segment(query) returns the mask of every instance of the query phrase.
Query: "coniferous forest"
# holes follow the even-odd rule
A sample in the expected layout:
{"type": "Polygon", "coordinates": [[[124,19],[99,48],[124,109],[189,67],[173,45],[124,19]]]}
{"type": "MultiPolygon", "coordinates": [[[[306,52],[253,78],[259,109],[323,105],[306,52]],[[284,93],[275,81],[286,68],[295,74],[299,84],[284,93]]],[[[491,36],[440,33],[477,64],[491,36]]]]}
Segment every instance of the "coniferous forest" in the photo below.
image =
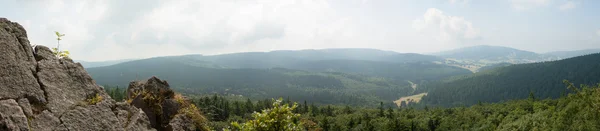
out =
{"type": "MultiPolygon", "coordinates": [[[[563,86],[574,93],[564,95],[556,99],[546,99],[537,97],[531,92],[526,99],[508,101],[500,103],[479,103],[467,107],[463,106],[447,108],[425,106],[421,108],[409,107],[399,108],[381,103],[375,108],[369,108],[335,105],[320,105],[287,99],[280,99],[282,104],[297,105],[289,111],[300,116],[293,120],[300,125],[303,130],[321,130],[325,131],[332,130],[370,130],[393,131],[448,130],[600,130],[600,88],[600,84],[592,86],[584,85],[578,86],[565,80],[563,86]]],[[[238,99],[214,94],[207,96],[193,98],[193,103],[200,107],[204,114],[210,121],[210,127],[215,130],[234,129],[231,123],[243,123],[253,119],[252,115],[267,109],[274,108],[275,99],[267,99],[255,101],[248,99],[238,99]]],[[[105,88],[113,98],[121,98],[126,94],[118,88],[105,88]]]]}
{"type": "Polygon", "coordinates": [[[73,0],[69,1],[57,0],[47,1],[10,0],[0,2],[0,131],[80,131],[99,130],[118,131],[393,131],[600,131],[600,16],[600,0],[286,0],[73,0]]]}
{"type": "MultiPolygon", "coordinates": [[[[360,61],[344,61],[318,62],[296,67],[296,69],[277,68],[265,69],[230,69],[198,68],[210,73],[200,79],[196,78],[195,83],[207,82],[202,88],[176,87],[174,88],[191,99],[209,121],[209,127],[215,130],[379,130],[387,131],[404,130],[412,131],[417,130],[600,130],[600,89],[599,54],[591,54],[562,60],[523,64],[504,64],[500,66],[491,66],[472,74],[457,73],[452,75],[453,68],[432,65],[418,62],[403,65],[422,65],[409,67],[433,70],[434,74],[416,73],[427,77],[399,77],[383,70],[392,70],[394,63],[378,62],[348,66],[340,66],[360,61]],[[391,102],[401,96],[405,96],[427,92],[420,102],[408,101],[399,106],[391,102]],[[381,70],[370,70],[364,67],[376,67],[381,70]],[[335,71],[326,71],[335,67],[335,71]],[[243,75],[252,75],[255,77],[247,77],[243,75]],[[233,87],[224,89],[219,87],[233,87]]],[[[105,86],[105,90],[117,101],[127,100],[125,88],[114,86],[105,86]]],[[[180,78],[174,82],[182,82],[180,78]]]]}

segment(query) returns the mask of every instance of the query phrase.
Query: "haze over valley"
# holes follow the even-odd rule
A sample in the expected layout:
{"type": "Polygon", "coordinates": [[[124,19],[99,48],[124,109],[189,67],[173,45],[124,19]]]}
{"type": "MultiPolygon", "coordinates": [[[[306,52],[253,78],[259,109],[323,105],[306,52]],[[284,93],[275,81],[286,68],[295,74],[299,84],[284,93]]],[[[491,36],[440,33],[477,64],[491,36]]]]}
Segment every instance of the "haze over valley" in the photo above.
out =
{"type": "Polygon", "coordinates": [[[174,131],[374,131],[529,130],[574,130],[591,131],[600,130],[600,16],[600,1],[592,0],[309,0],[178,0],[174,1],[154,0],[59,0],[37,1],[8,0],[0,2],[0,131],[49,130],[174,131]]]}

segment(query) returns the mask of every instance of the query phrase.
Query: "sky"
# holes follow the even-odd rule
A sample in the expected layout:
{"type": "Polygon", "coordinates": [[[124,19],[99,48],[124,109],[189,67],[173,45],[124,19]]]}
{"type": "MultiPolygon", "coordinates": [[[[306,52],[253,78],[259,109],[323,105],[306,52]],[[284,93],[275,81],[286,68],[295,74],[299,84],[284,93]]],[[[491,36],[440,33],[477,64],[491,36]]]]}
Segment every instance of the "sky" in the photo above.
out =
{"type": "Polygon", "coordinates": [[[19,23],[25,27],[31,44],[56,47],[55,30],[65,34],[60,44],[61,50],[69,50],[74,60],[96,61],[145,58],[160,56],[195,54],[211,55],[238,52],[313,49],[338,48],[370,48],[407,53],[430,53],[464,47],[479,45],[489,45],[504,46],[541,53],[556,51],[600,48],[600,0],[594,0],[2,0],[0,4],[0,16],[19,23]]]}

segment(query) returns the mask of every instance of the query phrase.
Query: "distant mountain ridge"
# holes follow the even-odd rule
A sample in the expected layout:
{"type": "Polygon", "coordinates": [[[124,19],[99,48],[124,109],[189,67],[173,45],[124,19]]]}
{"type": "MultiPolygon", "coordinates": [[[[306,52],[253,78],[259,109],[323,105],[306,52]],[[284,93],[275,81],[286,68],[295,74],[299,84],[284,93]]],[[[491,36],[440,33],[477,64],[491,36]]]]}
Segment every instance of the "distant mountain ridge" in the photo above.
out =
{"type": "Polygon", "coordinates": [[[136,60],[134,59],[119,59],[121,60],[116,60],[100,61],[96,61],[90,62],[92,61],[75,60],[73,61],[81,63],[84,68],[92,68],[97,67],[108,66],[117,64],[129,61],[136,60]]]}
{"type": "MultiPolygon", "coordinates": [[[[467,47],[434,53],[427,55],[415,53],[400,53],[375,49],[363,48],[342,48],[320,49],[290,50],[279,50],[267,52],[247,52],[213,55],[203,55],[197,54],[183,55],[193,60],[198,60],[213,63],[218,65],[205,65],[208,66],[223,66],[223,68],[264,68],[281,66],[280,63],[285,63],[300,60],[310,61],[323,60],[362,60],[392,62],[439,62],[451,65],[457,62],[466,65],[477,63],[481,64],[483,62],[484,65],[474,65],[482,67],[500,63],[527,63],[552,60],[556,60],[600,52],[600,49],[594,49],[567,51],[559,51],[544,53],[543,54],[506,47],[498,46],[481,45],[475,46],[467,47]],[[444,62],[444,59],[451,61],[449,62],[444,62]]],[[[124,59],[120,60],[98,61],[93,62],[81,60],[74,60],[80,63],[86,68],[90,68],[108,66],[135,60],[136,59],[124,59]]],[[[162,56],[165,57],[182,57],[180,56],[162,56]]]]}
{"type": "Polygon", "coordinates": [[[370,49],[326,49],[318,50],[280,51],[239,53],[209,56],[199,55],[192,55],[159,57],[130,61],[108,66],[92,68],[86,68],[99,85],[125,86],[132,80],[141,79],[153,76],[169,79],[170,83],[175,87],[190,93],[226,93],[247,96],[251,98],[267,98],[283,96],[289,96],[295,99],[302,99],[322,103],[348,103],[348,100],[359,101],[391,101],[403,96],[410,95],[413,90],[407,80],[419,83],[423,81],[433,80],[456,75],[470,74],[469,70],[440,64],[435,64],[434,61],[444,60],[439,57],[408,53],[407,54],[370,49]],[[314,96],[324,96],[318,98],[314,96]]]}
{"type": "Polygon", "coordinates": [[[600,51],[600,49],[584,49],[586,50],[582,50],[564,51],[559,51],[544,53],[544,54],[548,56],[553,56],[557,58],[555,59],[563,59],[568,58],[585,55],[590,54],[599,53],[600,51]]]}
{"type": "Polygon", "coordinates": [[[484,60],[489,61],[495,61],[498,63],[504,62],[519,63],[524,63],[541,61],[545,59],[545,56],[534,52],[516,49],[508,47],[497,46],[483,45],[477,45],[479,46],[474,46],[462,48],[439,52],[432,54],[443,58],[462,59],[480,61],[484,60]]]}

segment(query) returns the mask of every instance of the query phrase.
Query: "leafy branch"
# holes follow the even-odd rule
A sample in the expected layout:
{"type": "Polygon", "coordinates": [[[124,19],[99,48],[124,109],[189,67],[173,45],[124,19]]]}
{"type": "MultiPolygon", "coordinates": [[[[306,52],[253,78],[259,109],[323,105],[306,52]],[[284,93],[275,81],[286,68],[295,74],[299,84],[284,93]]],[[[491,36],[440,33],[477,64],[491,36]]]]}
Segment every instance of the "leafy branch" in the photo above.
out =
{"type": "Polygon", "coordinates": [[[56,57],[62,58],[66,57],[68,58],[70,54],[68,50],[61,51],[60,48],[60,42],[65,35],[66,34],[62,34],[57,31],[55,31],[55,34],[57,38],[56,37],[57,41],[57,46],[56,48],[52,48],[53,52],[56,57]]]}

